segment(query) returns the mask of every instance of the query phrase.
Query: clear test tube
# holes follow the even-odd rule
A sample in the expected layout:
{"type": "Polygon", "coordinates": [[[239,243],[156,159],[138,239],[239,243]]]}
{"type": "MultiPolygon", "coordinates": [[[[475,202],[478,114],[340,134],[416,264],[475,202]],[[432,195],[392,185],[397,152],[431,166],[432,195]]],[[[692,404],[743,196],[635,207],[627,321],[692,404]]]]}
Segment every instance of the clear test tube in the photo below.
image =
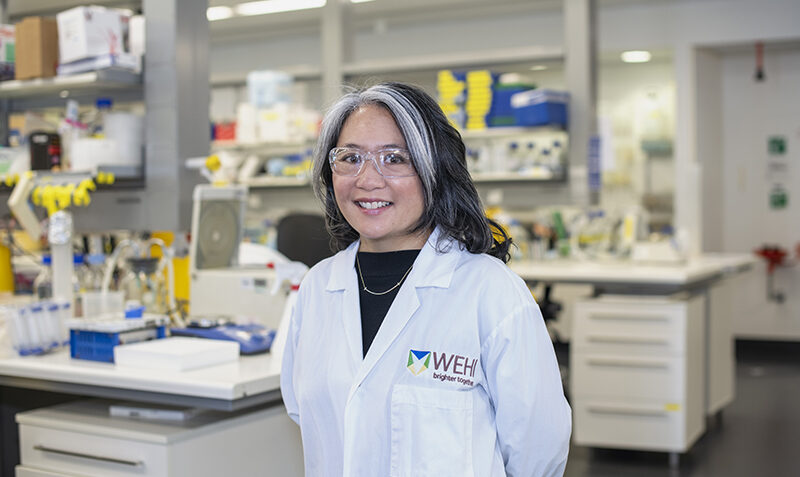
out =
{"type": "Polygon", "coordinates": [[[59,322],[59,326],[62,345],[67,346],[70,342],[70,336],[68,327],[68,323],[73,319],[73,310],[70,301],[66,300],[57,300],[56,303],[58,304],[60,313],[59,322]]]}
{"type": "Polygon", "coordinates": [[[25,345],[20,350],[20,354],[24,356],[36,353],[36,349],[40,347],[40,342],[39,333],[31,317],[31,312],[29,307],[24,307],[19,309],[19,319],[20,327],[27,339],[25,341],[25,345]]]}
{"type": "Polygon", "coordinates": [[[60,305],[55,302],[49,302],[46,304],[47,316],[47,320],[50,340],[55,348],[60,347],[63,342],[60,305]]]}
{"type": "Polygon", "coordinates": [[[16,353],[20,355],[20,349],[26,346],[26,337],[19,321],[20,320],[18,310],[16,307],[8,306],[0,307],[0,311],[6,322],[7,329],[9,329],[12,342],[12,346],[16,353]]]}
{"type": "Polygon", "coordinates": [[[47,323],[47,319],[41,302],[29,306],[27,317],[29,328],[35,335],[34,346],[33,350],[35,354],[41,354],[50,348],[50,342],[47,323]]]}

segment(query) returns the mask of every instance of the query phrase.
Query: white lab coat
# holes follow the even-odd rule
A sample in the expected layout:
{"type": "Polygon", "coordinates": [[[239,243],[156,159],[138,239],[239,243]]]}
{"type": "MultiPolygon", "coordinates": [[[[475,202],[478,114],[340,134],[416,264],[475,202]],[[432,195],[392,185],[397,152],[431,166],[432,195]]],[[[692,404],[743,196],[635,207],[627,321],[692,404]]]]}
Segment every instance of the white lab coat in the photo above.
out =
{"type": "Polygon", "coordinates": [[[571,426],[571,411],[564,397],[554,352],[539,309],[524,282],[499,260],[487,255],[466,253],[454,241],[444,254],[436,251],[437,229],[423,247],[388,312],[366,356],[362,358],[358,279],[354,266],[358,242],[312,268],[302,282],[289,330],[282,366],[281,389],[288,415],[301,426],[306,476],[392,476],[415,477],[562,476],[566,463],[571,426]]]}

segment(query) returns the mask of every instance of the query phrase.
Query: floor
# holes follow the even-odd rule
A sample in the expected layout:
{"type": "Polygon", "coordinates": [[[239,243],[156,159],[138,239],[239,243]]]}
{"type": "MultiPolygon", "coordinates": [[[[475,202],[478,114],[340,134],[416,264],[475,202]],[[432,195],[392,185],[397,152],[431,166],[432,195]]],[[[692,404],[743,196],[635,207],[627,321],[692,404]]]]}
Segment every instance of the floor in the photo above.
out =
{"type": "Polygon", "coordinates": [[[800,477],[800,343],[739,342],[736,347],[737,359],[737,392],[735,401],[716,419],[709,421],[709,428],[688,453],[681,455],[679,466],[671,470],[666,453],[626,451],[572,447],[566,470],[565,477],[761,477],[800,477]]]}

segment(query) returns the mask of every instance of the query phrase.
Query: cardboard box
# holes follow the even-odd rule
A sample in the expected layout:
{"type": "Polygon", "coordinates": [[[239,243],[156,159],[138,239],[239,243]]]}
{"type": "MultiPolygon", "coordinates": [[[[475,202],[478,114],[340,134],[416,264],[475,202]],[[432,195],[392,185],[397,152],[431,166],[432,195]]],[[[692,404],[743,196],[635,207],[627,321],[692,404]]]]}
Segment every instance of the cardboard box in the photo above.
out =
{"type": "Polygon", "coordinates": [[[14,79],[15,45],[15,29],[14,25],[0,24],[0,80],[7,80],[14,79]]]}
{"type": "Polygon", "coordinates": [[[58,62],[58,35],[56,21],[50,18],[40,17],[27,17],[16,24],[15,33],[15,78],[19,80],[34,78],[51,77],[56,75],[56,69],[58,62]]]}
{"type": "Polygon", "coordinates": [[[61,12],[57,15],[60,57],[60,62],[64,64],[101,55],[114,55],[124,52],[123,23],[123,16],[120,11],[98,6],[80,6],[61,12]]]}

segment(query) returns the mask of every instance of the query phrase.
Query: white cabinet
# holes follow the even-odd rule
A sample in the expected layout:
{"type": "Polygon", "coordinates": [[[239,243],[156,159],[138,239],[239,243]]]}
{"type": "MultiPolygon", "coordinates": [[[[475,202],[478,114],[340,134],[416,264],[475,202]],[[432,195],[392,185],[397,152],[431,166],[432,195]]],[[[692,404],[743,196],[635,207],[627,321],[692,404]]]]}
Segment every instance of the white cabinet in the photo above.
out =
{"type": "Polygon", "coordinates": [[[90,476],[103,477],[148,476],[193,477],[230,475],[267,476],[303,476],[302,450],[298,427],[287,418],[285,408],[279,405],[234,413],[207,410],[184,422],[149,421],[110,417],[107,410],[111,401],[91,400],[74,402],[17,414],[16,418],[19,425],[21,465],[17,467],[17,476],[90,476]]]}
{"type": "Polygon", "coordinates": [[[744,292],[742,288],[737,289],[737,284],[738,275],[722,279],[708,288],[708,294],[709,306],[708,313],[708,384],[707,413],[711,415],[715,414],[732,402],[735,396],[735,350],[733,334],[736,294],[744,292]]]}
{"type": "Polygon", "coordinates": [[[704,296],[695,296],[691,298],[631,297],[604,297],[576,302],[570,354],[572,404],[574,412],[573,437],[576,444],[589,446],[674,452],[685,452],[704,431],[705,417],[704,296]]]}

